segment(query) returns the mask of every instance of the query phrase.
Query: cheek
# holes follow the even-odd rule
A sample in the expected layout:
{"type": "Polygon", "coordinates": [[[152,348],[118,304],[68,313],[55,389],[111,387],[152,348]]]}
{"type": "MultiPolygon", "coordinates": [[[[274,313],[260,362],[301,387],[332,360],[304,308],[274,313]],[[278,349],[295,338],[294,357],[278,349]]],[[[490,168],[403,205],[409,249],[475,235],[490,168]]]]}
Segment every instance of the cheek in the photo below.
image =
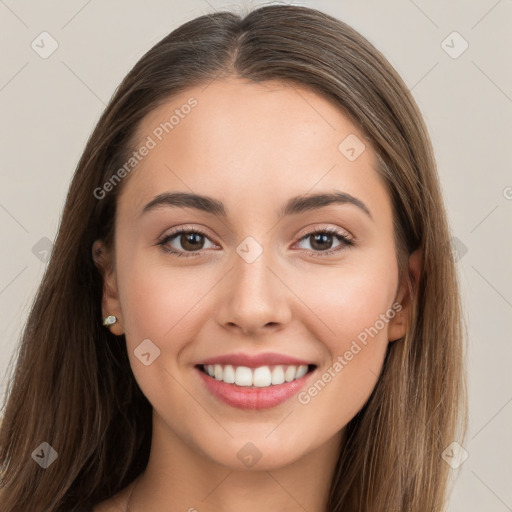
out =
{"type": "Polygon", "coordinates": [[[174,366],[172,362],[186,342],[194,337],[194,327],[198,323],[191,321],[197,317],[204,305],[202,301],[215,283],[211,271],[205,266],[203,270],[193,266],[178,268],[165,263],[165,258],[159,258],[157,263],[153,257],[149,258],[135,251],[131,260],[118,263],[118,276],[124,326],[128,348],[133,351],[144,339],[149,339],[159,347],[163,355],[169,356],[169,365],[174,366]]]}
{"type": "Polygon", "coordinates": [[[372,262],[366,257],[334,267],[317,269],[313,272],[304,272],[292,284],[294,291],[313,314],[301,314],[301,318],[311,318],[310,329],[314,329],[318,339],[326,345],[331,355],[336,356],[345,352],[353,339],[363,338],[366,330],[376,325],[379,331],[377,339],[387,341],[387,329],[389,320],[383,324],[382,318],[391,308],[395,294],[398,276],[396,263],[392,255],[387,258],[382,258],[377,262],[372,262]]]}
{"type": "Polygon", "coordinates": [[[326,356],[316,381],[298,397],[300,403],[313,410],[322,417],[320,424],[331,425],[334,429],[343,426],[361,409],[376,385],[388,346],[388,328],[390,320],[396,315],[392,307],[398,276],[396,261],[391,257],[372,266],[367,262],[333,269],[331,274],[314,273],[301,280],[301,294],[305,297],[308,307],[316,314],[308,327],[322,343],[326,356]]]}
{"type": "Polygon", "coordinates": [[[143,392],[157,410],[168,411],[171,406],[184,398],[175,377],[180,373],[180,356],[185,347],[195,338],[204,315],[200,312],[204,305],[201,299],[213,285],[204,273],[205,278],[201,279],[201,273],[191,267],[178,269],[160,263],[156,264],[151,259],[134,257],[130,262],[121,263],[118,268],[123,319],[128,355],[134,376],[143,392]],[[144,360],[144,353],[151,354],[144,360]]]}

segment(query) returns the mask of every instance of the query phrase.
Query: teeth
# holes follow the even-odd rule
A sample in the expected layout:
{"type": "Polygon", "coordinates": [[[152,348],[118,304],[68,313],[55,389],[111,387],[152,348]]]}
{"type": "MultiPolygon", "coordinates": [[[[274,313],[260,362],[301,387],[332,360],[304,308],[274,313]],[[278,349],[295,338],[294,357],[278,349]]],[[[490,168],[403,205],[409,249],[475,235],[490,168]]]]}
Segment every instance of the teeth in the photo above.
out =
{"type": "Polygon", "coordinates": [[[285,380],[286,382],[290,382],[294,380],[296,375],[296,367],[292,366],[288,366],[288,367],[285,372],[285,380]]]}
{"type": "Polygon", "coordinates": [[[285,382],[291,382],[302,377],[308,372],[308,365],[287,365],[289,366],[277,365],[272,368],[268,366],[263,366],[251,369],[243,366],[234,367],[231,365],[217,365],[206,365],[203,367],[206,373],[211,377],[229,384],[236,384],[237,386],[248,387],[254,386],[262,388],[274,385],[279,385],[285,382]]]}
{"type": "Polygon", "coordinates": [[[282,366],[276,366],[272,372],[271,381],[272,384],[275,385],[283,384],[285,381],[285,374],[282,366]]]}
{"type": "Polygon", "coordinates": [[[235,383],[235,371],[232,365],[226,365],[223,370],[222,380],[227,383],[231,384],[235,383]]]}
{"type": "Polygon", "coordinates": [[[252,377],[252,382],[254,386],[259,387],[267,387],[271,385],[271,372],[268,366],[260,367],[254,369],[252,377]]]}
{"type": "Polygon", "coordinates": [[[308,369],[307,365],[302,365],[297,368],[296,377],[295,377],[296,379],[300,378],[306,374],[308,370],[308,369]]]}
{"type": "Polygon", "coordinates": [[[253,383],[253,377],[252,372],[249,367],[236,367],[235,376],[235,384],[239,386],[251,386],[253,383]]]}

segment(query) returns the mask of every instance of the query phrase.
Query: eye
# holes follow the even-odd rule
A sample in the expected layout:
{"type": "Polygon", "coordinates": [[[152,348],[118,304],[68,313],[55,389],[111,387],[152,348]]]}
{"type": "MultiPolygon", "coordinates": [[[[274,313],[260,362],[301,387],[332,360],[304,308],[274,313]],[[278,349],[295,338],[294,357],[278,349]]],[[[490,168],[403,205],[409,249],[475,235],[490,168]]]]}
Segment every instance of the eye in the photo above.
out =
{"type": "Polygon", "coordinates": [[[341,251],[346,247],[351,247],[355,245],[354,241],[344,233],[334,228],[319,228],[321,229],[316,229],[310,232],[301,238],[299,242],[311,240],[310,244],[311,248],[308,252],[312,251],[314,256],[320,256],[320,257],[341,251]],[[333,238],[337,238],[341,243],[333,249],[332,246],[333,242],[333,238]]]}
{"type": "MultiPolygon", "coordinates": [[[[204,243],[205,239],[209,239],[206,233],[196,228],[181,228],[165,236],[158,244],[164,252],[172,254],[181,257],[191,257],[200,256],[205,248],[204,243]],[[169,244],[173,241],[179,245],[177,249],[169,244]]],[[[341,251],[346,247],[354,246],[355,242],[343,232],[333,228],[320,228],[312,231],[303,236],[299,241],[300,242],[311,240],[311,249],[306,249],[307,253],[311,253],[315,256],[324,256],[341,251]],[[333,237],[339,240],[339,245],[332,249],[333,237]]],[[[213,247],[217,246],[212,243],[213,247]]]]}
{"type": "Polygon", "coordinates": [[[164,252],[174,254],[180,257],[192,257],[196,256],[194,252],[202,251],[204,248],[204,239],[208,239],[208,236],[203,232],[197,228],[191,229],[182,228],[165,236],[158,244],[164,252]],[[169,245],[172,240],[176,239],[175,243],[180,246],[176,249],[169,245]],[[193,254],[186,254],[190,252],[193,254]]]}

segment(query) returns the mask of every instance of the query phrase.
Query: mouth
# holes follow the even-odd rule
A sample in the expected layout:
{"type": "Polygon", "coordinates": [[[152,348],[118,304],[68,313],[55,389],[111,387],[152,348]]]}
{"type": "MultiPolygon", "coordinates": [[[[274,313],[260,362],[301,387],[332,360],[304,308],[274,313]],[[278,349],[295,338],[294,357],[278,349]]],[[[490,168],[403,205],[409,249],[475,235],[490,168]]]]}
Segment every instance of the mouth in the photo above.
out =
{"type": "Polygon", "coordinates": [[[240,387],[255,388],[267,388],[293,382],[303,377],[316,369],[316,365],[312,364],[304,365],[266,365],[253,368],[245,366],[241,366],[214,364],[204,365],[200,364],[195,366],[202,372],[213,379],[240,387]]]}
{"type": "Polygon", "coordinates": [[[207,391],[216,398],[230,406],[243,409],[267,409],[283,403],[299,392],[315,372],[317,368],[316,364],[298,365],[286,364],[274,365],[268,365],[253,367],[224,364],[199,364],[194,366],[207,391]]]}

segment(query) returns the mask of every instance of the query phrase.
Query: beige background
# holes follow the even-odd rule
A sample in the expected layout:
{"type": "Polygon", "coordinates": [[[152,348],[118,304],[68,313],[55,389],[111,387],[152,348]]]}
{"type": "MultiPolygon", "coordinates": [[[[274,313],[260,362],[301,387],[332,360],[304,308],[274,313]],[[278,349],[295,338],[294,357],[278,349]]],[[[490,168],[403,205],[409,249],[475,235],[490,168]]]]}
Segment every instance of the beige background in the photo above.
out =
{"type": "MultiPolygon", "coordinates": [[[[435,1],[414,0],[372,1],[324,1],[292,2],[318,8],[351,24],[380,49],[404,78],[422,109],[432,137],[454,237],[469,333],[470,427],[465,447],[470,457],[464,462],[451,499],[450,512],[474,511],[499,512],[512,511],[512,386],[510,329],[512,316],[512,175],[510,165],[512,134],[511,0],[435,1]]],[[[32,299],[44,270],[47,253],[55,236],[68,185],[86,141],[116,86],[143,53],[178,25],[201,14],[224,9],[243,10],[264,2],[187,1],[120,1],[78,0],[37,2],[0,0],[0,42],[2,49],[0,70],[1,146],[0,224],[1,228],[0,315],[2,395],[7,385],[6,372],[32,299]],[[41,46],[39,34],[46,30],[58,44],[57,50],[45,60],[31,46],[32,41],[41,46]]],[[[51,48],[50,36],[45,36],[45,49],[51,48]]]]}

